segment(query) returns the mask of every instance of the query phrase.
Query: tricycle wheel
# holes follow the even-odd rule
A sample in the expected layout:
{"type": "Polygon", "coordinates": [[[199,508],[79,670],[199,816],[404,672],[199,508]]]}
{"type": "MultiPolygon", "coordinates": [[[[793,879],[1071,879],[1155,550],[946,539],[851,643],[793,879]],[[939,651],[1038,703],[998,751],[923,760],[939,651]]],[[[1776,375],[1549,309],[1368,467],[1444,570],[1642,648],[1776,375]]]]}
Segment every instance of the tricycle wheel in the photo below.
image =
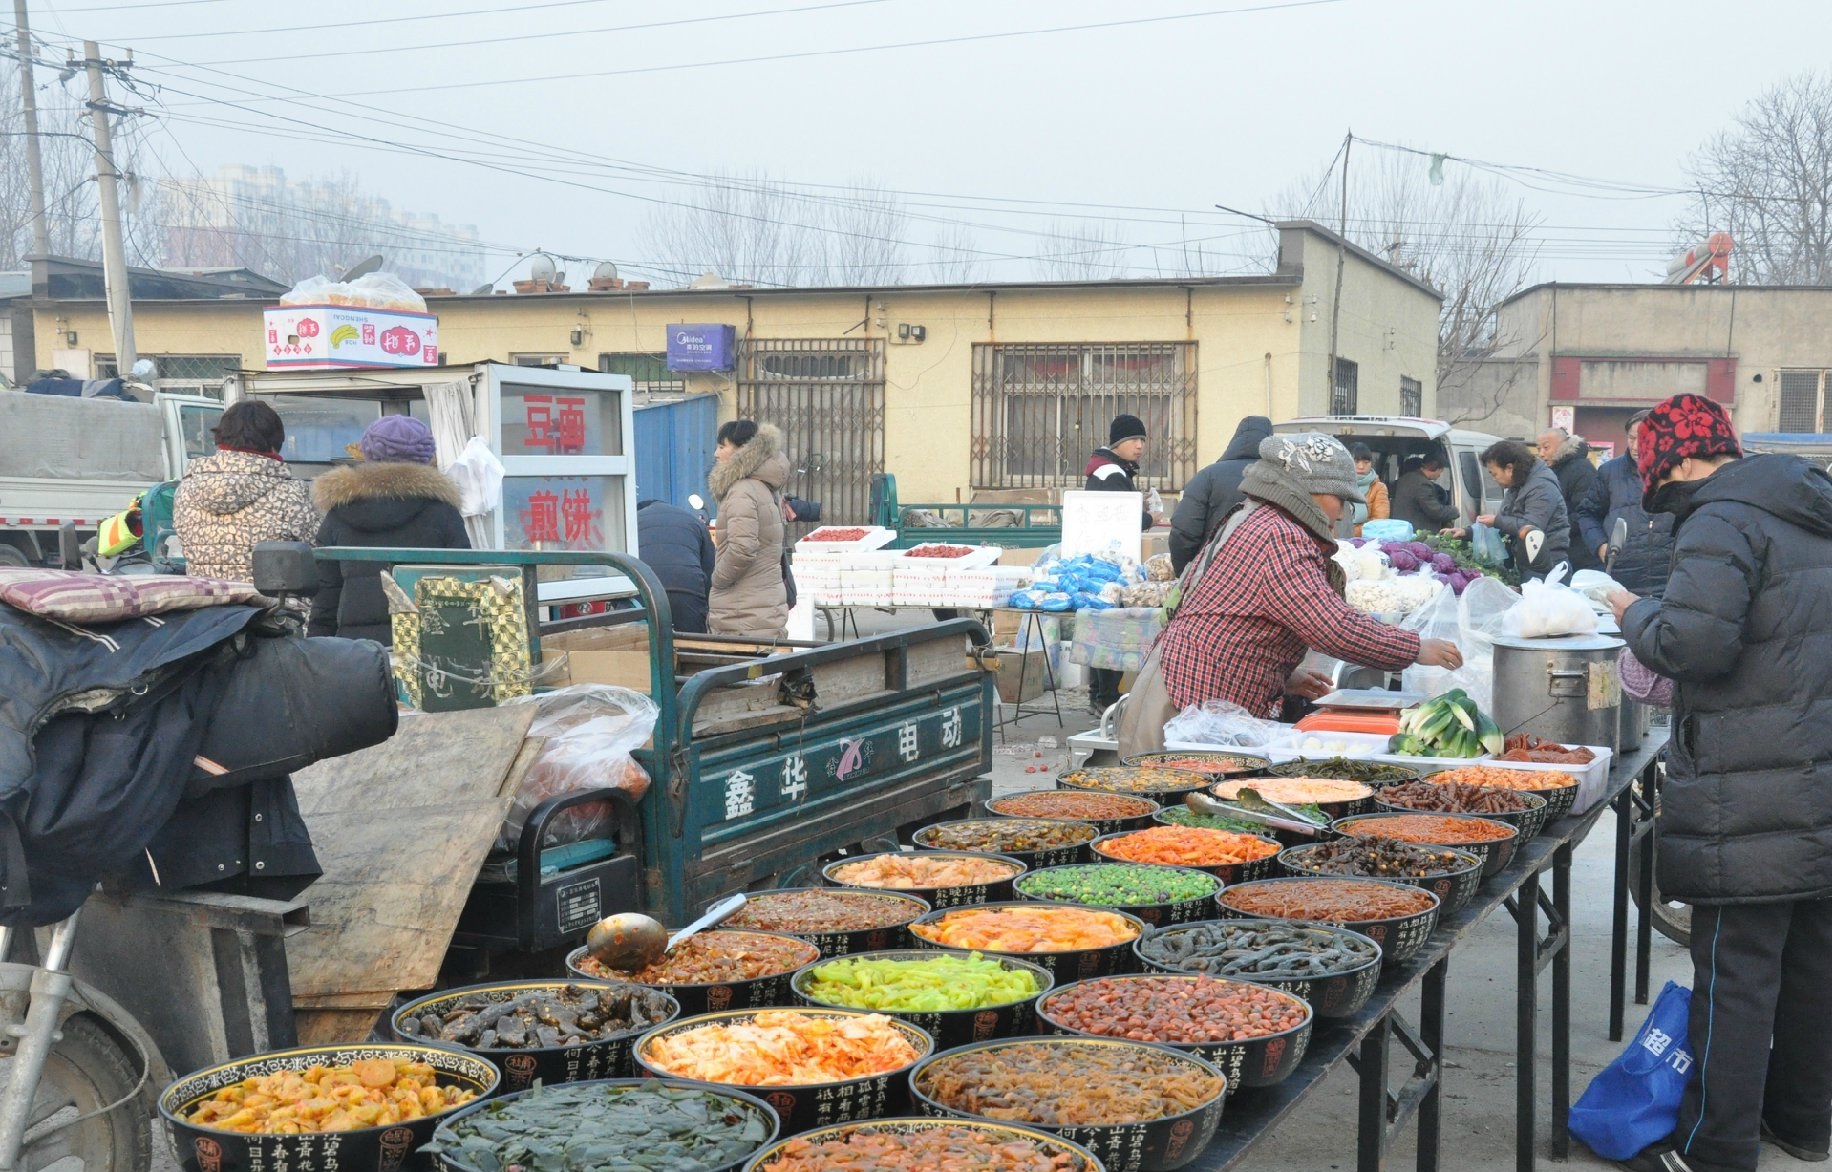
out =
{"type": "MultiPolygon", "coordinates": [[[[1652,926],[1662,935],[1683,947],[1690,943],[1692,909],[1690,905],[1670,900],[1662,896],[1657,879],[1651,885],[1651,906],[1640,908],[1642,914],[1650,915],[1652,926]]],[[[1644,849],[1655,848],[1655,835],[1649,835],[1638,840],[1632,845],[1629,863],[1630,891],[1640,905],[1639,890],[1635,877],[1639,875],[1644,849]]]]}
{"type": "Polygon", "coordinates": [[[148,1172],[152,1166],[150,1088],[141,1087],[141,1057],[122,1047],[110,1033],[88,1015],[76,1015],[61,1026],[62,1037],[49,1054],[32,1109],[32,1126],[27,1132],[19,1166],[29,1172],[39,1172],[53,1164],[74,1170],[78,1164],[88,1172],[148,1172]],[[129,1100],[113,1110],[102,1110],[125,1099],[129,1100]]]}

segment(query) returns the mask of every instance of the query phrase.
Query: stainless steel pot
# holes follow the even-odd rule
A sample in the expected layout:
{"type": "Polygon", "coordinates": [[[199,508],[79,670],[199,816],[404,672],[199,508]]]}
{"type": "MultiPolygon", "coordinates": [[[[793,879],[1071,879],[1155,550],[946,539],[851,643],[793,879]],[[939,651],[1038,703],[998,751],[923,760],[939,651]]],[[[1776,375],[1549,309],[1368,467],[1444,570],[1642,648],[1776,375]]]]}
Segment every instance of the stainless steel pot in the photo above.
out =
{"type": "Polygon", "coordinates": [[[1648,730],[1651,712],[1648,706],[1623,695],[1620,704],[1619,735],[1618,751],[1625,754],[1633,751],[1639,747],[1648,730]]]}
{"type": "Polygon", "coordinates": [[[1493,717],[1504,733],[1527,732],[1565,744],[1618,747],[1620,739],[1620,707],[1622,700],[1617,664],[1624,641],[1599,635],[1537,639],[1498,636],[1493,639],[1493,717]]]}

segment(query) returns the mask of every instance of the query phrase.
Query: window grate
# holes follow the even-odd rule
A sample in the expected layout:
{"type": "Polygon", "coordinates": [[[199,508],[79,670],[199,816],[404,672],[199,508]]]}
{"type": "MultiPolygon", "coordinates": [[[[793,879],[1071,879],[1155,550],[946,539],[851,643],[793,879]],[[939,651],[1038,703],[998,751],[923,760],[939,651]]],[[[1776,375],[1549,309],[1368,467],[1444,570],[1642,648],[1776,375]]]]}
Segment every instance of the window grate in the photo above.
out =
{"type": "MultiPolygon", "coordinates": [[[[141,354],[155,363],[158,373],[151,383],[157,390],[187,394],[197,394],[221,398],[223,381],[243,368],[241,355],[141,354]]],[[[92,362],[96,379],[118,378],[120,371],[114,354],[98,354],[92,362]]]]}
{"type": "Polygon", "coordinates": [[[1335,359],[1331,401],[1331,415],[1345,416],[1357,414],[1358,405],[1358,367],[1355,362],[1339,357],[1335,359]]]}
{"type": "Polygon", "coordinates": [[[1828,372],[1809,370],[1784,370],[1779,373],[1779,409],[1777,430],[1782,433],[1815,434],[1822,432],[1822,413],[1821,388],[1828,372]]]}
{"type": "Polygon", "coordinates": [[[686,381],[679,373],[668,370],[665,353],[601,353],[598,358],[598,371],[605,373],[623,374],[632,378],[635,391],[640,395],[658,396],[665,395],[685,395],[688,391],[686,381]]]}
{"type": "Polygon", "coordinates": [[[861,524],[869,520],[871,477],[884,471],[884,343],[882,339],[840,338],[836,339],[750,339],[740,345],[737,408],[739,416],[777,425],[783,432],[790,460],[799,468],[785,489],[788,494],[822,502],[824,523],[861,524]]]}
{"type": "Polygon", "coordinates": [[[972,467],[974,488],[1080,487],[1089,454],[1106,443],[1110,423],[1119,413],[1139,416],[1149,434],[1140,477],[1174,492],[1196,471],[1196,345],[1192,343],[1085,343],[1008,345],[976,344],[973,349],[972,410],[972,467]]]}
{"type": "Polygon", "coordinates": [[[1419,380],[1405,376],[1400,377],[1400,412],[1402,416],[1418,417],[1423,415],[1422,384],[1419,380]]]}

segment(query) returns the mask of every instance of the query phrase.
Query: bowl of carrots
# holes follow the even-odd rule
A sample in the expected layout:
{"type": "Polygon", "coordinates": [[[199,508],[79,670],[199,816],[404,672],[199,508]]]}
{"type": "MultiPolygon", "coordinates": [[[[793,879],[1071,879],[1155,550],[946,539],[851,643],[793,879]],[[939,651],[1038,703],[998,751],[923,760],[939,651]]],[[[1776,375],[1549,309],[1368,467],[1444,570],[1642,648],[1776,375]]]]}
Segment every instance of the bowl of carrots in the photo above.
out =
{"type": "Polygon", "coordinates": [[[824,881],[831,886],[892,890],[924,899],[933,908],[946,908],[1013,899],[1013,881],[1028,870],[1024,861],[1002,854],[935,849],[911,851],[892,851],[841,859],[821,867],[824,881]]]}
{"type": "Polygon", "coordinates": [[[1006,902],[964,908],[938,909],[912,923],[911,933],[919,947],[978,952],[991,956],[1008,956],[1032,962],[1048,970],[1056,980],[1065,981],[1136,970],[1132,944],[1148,932],[1147,924],[1136,916],[1110,909],[1028,902],[1006,902]]]}
{"type": "Polygon", "coordinates": [[[1190,867],[1210,873],[1227,885],[1272,876],[1281,844],[1272,838],[1236,831],[1184,825],[1158,825],[1148,829],[1105,836],[1092,843],[1095,854],[1103,859],[1118,862],[1190,867]]]}
{"type": "Polygon", "coordinates": [[[643,1035],[634,1048],[635,1063],[651,1077],[682,1078],[754,1094],[780,1115],[783,1135],[795,1135],[815,1128],[900,1114],[908,1108],[907,1073],[935,1050],[932,1036],[916,1026],[881,1013],[823,1008],[730,1011],[681,1019],[643,1035]]]}

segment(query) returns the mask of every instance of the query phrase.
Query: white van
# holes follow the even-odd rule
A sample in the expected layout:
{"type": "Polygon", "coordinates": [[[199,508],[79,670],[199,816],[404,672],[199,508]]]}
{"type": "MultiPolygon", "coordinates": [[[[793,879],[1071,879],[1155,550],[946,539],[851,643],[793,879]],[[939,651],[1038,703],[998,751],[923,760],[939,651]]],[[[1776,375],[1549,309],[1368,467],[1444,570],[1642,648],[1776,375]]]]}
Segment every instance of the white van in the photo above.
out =
{"type": "Polygon", "coordinates": [[[1488,475],[1480,460],[1481,453],[1502,437],[1452,427],[1443,421],[1411,417],[1385,416],[1318,416],[1288,420],[1274,425],[1274,433],[1320,432],[1337,437],[1346,445],[1364,444],[1375,452],[1377,473],[1391,490],[1409,458],[1423,456],[1435,450],[1447,456],[1446,472],[1439,482],[1461,511],[1460,525],[1469,526],[1476,516],[1498,512],[1504,490],[1488,475]]]}

